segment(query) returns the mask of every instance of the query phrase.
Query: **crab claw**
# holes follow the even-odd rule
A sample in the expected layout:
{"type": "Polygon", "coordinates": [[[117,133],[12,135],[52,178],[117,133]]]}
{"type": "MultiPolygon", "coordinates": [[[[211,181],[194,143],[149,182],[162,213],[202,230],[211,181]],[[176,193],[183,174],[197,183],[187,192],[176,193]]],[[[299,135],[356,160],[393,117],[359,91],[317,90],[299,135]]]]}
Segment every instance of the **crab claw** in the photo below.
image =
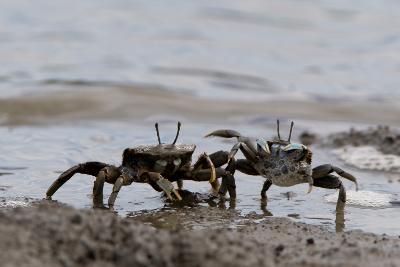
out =
{"type": "Polygon", "coordinates": [[[161,178],[156,182],[159,187],[164,191],[168,199],[173,200],[174,200],[171,194],[173,192],[179,201],[183,199],[182,198],[179,194],[174,188],[171,182],[168,180],[164,178],[161,178]]]}

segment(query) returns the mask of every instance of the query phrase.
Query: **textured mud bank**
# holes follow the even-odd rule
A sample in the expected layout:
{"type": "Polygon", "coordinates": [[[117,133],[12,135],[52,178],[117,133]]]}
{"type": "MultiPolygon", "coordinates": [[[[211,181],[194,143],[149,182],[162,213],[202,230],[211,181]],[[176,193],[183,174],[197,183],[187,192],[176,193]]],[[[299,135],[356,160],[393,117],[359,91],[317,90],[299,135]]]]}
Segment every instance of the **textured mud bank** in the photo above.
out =
{"type": "Polygon", "coordinates": [[[365,129],[359,130],[351,128],[349,131],[336,133],[329,135],[326,144],[332,147],[355,146],[355,147],[366,146],[372,146],[382,153],[387,154],[391,154],[395,155],[400,156],[400,132],[388,126],[378,126],[376,127],[372,127],[365,129]]]}
{"type": "MultiPolygon", "coordinates": [[[[220,226],[212,230],[203,229],[191,230],[184,227],[177,229],[158,229],[143,222],[145,214],[123,219],[111,213],[99,211],[85,211],[45,204],[41,204],[32,208],[20,208],[0,212],[0,234],[2,238],[0,258],[1,266],[146,266],[222,266],[226,264],[230,266],[300,266],[364,266],[398,266],[400,262],[400,238],[374,235],[356,231],[338,234],[327,231],[320,227],[296,223],[288,219],[272,218],[261,220],[255,216],[240,217],[231,211],[225,211],[215,208],[210,208],[201,216],[205,221],[209,215],[222,212],[220,226]],[[228,229],[227,224],[232,220],[239,220],[243,222],[239,228],[228,229]]],[[[192,220],[190,213],[181,214],[192,220]]],[[[165,215],[158,219],[165,219],[165,215]]]]}
{"type": "Polygon", "coordinates": [[[336,133],[329,135],[324,145],[334,148],[334,152],[340,158],[349,164],[362,169],[383,171],[400,173],[400,133],[395,129],[391,128],[388,126],[378,126],[360,130],[354,129],[350,129],[349,131],[336,133]]]}

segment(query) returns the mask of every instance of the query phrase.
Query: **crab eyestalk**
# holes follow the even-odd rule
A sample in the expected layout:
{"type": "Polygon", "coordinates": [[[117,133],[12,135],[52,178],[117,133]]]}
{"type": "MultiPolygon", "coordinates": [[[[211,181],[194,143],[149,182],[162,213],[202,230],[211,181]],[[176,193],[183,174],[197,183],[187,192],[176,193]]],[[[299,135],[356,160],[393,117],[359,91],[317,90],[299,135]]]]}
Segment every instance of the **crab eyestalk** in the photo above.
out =
{"type": "Polygon", "coordinates": [[[294,124],[294,123],[292,120],[290,130],[288,140],[288,141],[290,144],[292,132],[294,124]]]}
{"type": "Polygon", "coordinates": [[[158,141],[159,145],[161,145],[161,141],[160,136],[158,123],[155,123],[155,125],[157,136],[158,141]]]}
{"type": "Polygon", "coordinates": [[[277,121],[277,129],[278,139],[281,140],[280,133],[280,122],[278,118],[277,121]]]}
{"type": "Polygon", "coordinates": [[[172,144],[175,145],[179,136],[180,131],[181,127],[181,122],[178,122],[177,127],[177,131],[176,136],[172,144]]]}

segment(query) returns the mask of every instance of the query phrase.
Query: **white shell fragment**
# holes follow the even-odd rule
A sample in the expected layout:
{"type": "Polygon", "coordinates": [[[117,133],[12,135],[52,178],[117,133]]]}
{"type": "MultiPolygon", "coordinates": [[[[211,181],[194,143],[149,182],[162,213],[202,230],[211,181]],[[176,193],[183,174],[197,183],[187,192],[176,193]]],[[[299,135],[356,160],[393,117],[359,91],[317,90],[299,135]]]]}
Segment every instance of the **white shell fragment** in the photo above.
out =
{"type": "Polygon", "coordinates": [[[29,203],[24,201],[16,200],[7,200],[3,202],[0,202],[0,208],[12,208],[21,207],[25,207],[29,206],[29,203]]]}
{"type": "MultiPolygon", "coordinates": [[[[390,207],[391,205],[390,201],[394,200],[391,194],[380,193],[369,191],[358,191],[348,190],[346,196],[347,194],[347,199],[346,204],[351,205],[365,207],[375,208],[390,207]]],[[[338,198],[338,190],[337,192],[326,196],[325,199],[328,202],[332,203],[336,203],[338,198]]]]}
{"type": "Polygon", "coordinates": [[[395,155],[385,154],[379,151],[375,148],[371,146],[361,146],[359,147],[348,146],[333,150],[334,153],[341,159],[347,163],[361,169],[372,170],[386,171],[395,172],[400,172],[400,157],[395,155]]]}

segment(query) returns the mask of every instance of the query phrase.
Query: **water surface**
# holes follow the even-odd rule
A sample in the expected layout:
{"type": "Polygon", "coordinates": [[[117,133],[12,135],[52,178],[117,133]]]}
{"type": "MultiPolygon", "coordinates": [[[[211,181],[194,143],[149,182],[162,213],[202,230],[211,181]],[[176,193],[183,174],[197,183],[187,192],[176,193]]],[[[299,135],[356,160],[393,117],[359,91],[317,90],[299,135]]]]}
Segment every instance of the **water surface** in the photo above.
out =
{"type": "Polygon", "coordinates": [[[288,0],[278,1],[189,1],[175,0],[166,2],[117,0],[113,1],[45,1],[3,0],[0,5],[0,55],[2,62],[0,69],[0,97],[32,93],[42,90],[53,90],[40,84],[72,82],[81,83],[156,84],[177,92],[208,98],[245,100],[249,101],[272,100],[277,98],[355,101],[398,101],[399,69],[398,52],[400,45],[399,18],[400,6],[398,1],[391,0],[337,1],[311,0],[297,1],[288,0]]]}
{"type": "MultiPolygon", "coordinates": [[[[43,128],[28,127],[8,128],[0,128],[0,144],[3,152],[0,156],[0,172],[6,173],[0,176],[0,183],[2,206],[19,206],[43,198],[48,187],[61,172],[77,163],[96,160],[118,165],[124,148],[142,144],[156,144],[156,137],[152,123],[147,122],[140,124],[130,125],[115,123],[92,123],[84,125],[62,126],[43,128]]],[[[400,184],[393,176],[382,172],[361,171],[350,167],[339,161],[329,149],[314,148],[314,165],[332,163],[344,168],[358,177],[361,191],[358,195],[354,192],[354,185],[347,181],[343,181],[349,192],[349,204],[345,212],[345,230],[360,229],[367,231],[396,235],[400,234],[397,219],[400,215],[400,207],[389,204],[389,200],[399,200],[400,184]],[[370,198],[363,202],[362,196],[370,198]],[[368,205],[369,201],[378,205],[368,205]]],[[[238,173],[236,177],[238,195],[235,210],[244,216],[253,212],[261,215],[288,216],[298,221],[325,226],[334,232],[335,226],[335,191],[317,188],[310,194],[306,196],[307,184],[287,188],[271,187],[268,192],[269,200],[266,211],[262,209],[259,195],[264,179],[260,177],[249,176],[238,173]]],[[[263,136],[270,139],[275,133],[273,121],[265,120],[260,123],[248,124],[244,122],[226,123],[221,125],[184,123],[180,142],[198,144],[194,159],[203,151],[212,152],[222,149],[230,149],[233,143],[217,139],[204,139],[200,137],[212,130],[222,127],[235,128],[252,137],[263,136]]],[[[146,184],[135,184],[123,187],[116,202],[116,209],[121,216],[148,211],[156,211],[169,206],[161,195],[146,184]]],[[[94,178],[83,175],[76,175],[53,196],[55,200],[80,208],[91,208],[91,194],[94,178]]],[[[164,121],[161,125],[161,133],[163,141],[168,142],[173,140],[175,133],[175,122],[164,121]]],[[[185,182],[185,188],[195,192],[208,193],[210,186],[205,182],[185,182]]],[[[320,122],[319,127],[324,126],[322,133],[346,127],[340,123],[333,124],[320,122]]],[[[305,128],[313,129],[312,123],[304,121],[296,124],[295,135],[305,128]]],[[[109,195],[112,187],[108,184],[105,188],[105,198],[109,195]]],[[[288,130],[283,125],[283,131],[288,130]]],[[[229,208],[228,202],[225,208],[229,208]]]]}

